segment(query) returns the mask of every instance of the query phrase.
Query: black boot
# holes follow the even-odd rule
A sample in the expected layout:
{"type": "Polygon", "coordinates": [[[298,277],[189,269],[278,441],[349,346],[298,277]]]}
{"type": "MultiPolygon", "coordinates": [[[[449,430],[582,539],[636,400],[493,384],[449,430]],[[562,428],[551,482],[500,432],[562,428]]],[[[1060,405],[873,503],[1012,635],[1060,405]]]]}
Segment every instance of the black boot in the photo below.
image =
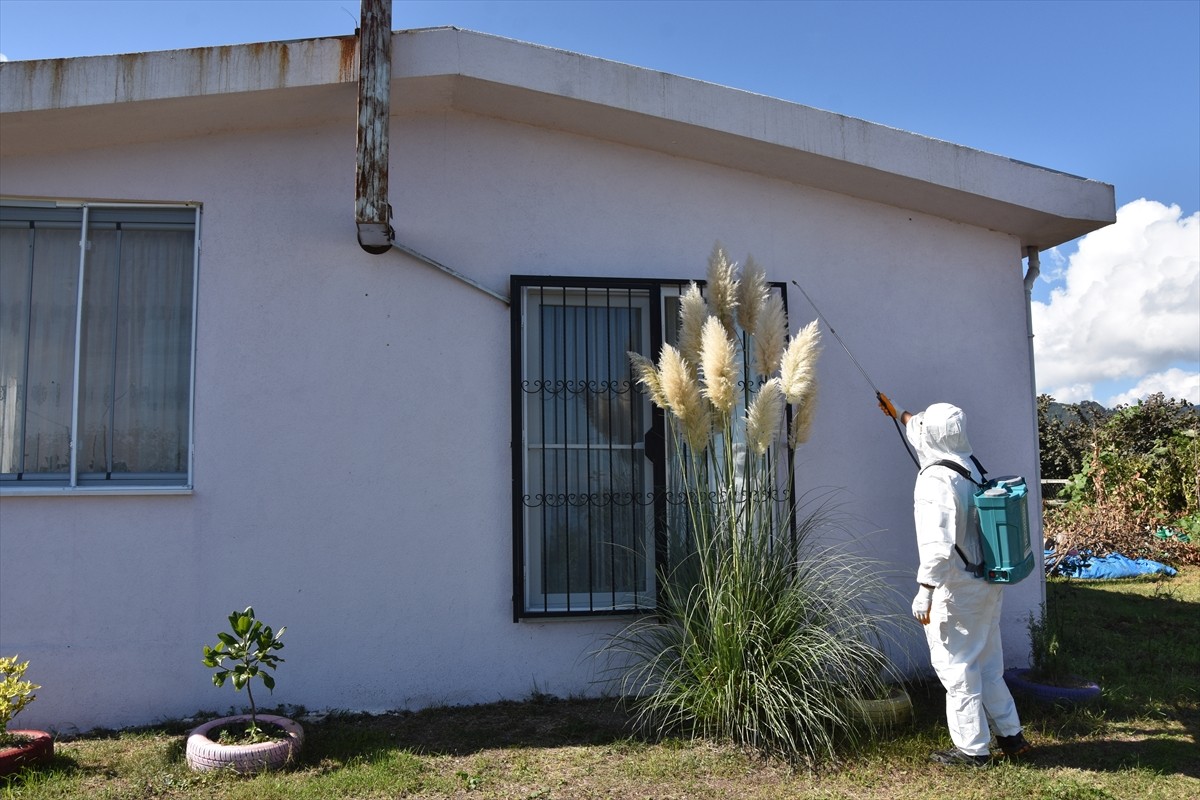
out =
{"type": "Polygon", "coordinates": [[[996,739],[998,745],[1004,756],[1008,758],[1015,758],[1025,754],[1032,750],[1032,746],[1025,738],[1022,732],[1018,731],[1017,733],[1010,736],[997,736],[996,739]]]}
{"type": "Polygon", "coordinates": [[[986,767],[989,763],[989,755],[970,755],[956,747],[950,750],[934,752],[930,755],[930,760],[936,763],[947,765],[963,765],[973,767],[986,767]]]}

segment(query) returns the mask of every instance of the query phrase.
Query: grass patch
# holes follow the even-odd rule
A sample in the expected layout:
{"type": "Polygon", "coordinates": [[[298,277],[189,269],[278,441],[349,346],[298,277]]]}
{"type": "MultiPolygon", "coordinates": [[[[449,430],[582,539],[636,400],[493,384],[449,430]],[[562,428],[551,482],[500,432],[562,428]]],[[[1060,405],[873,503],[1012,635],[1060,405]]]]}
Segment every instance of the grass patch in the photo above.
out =
{"type": "Polygon", "coordinates": [[[1105,691],[1095,705],[1066,710],[1017,701],[1035,752],[1027,760],[982,771],[948,770],[926,762],[929,751],[949,744],[942,715],[943,694],[936,683],[913,683],[914,721],[883,741],[817,773],[801,771],[726,743],[672,739],[652,743],[630,735],[629,719],[612,700],[548,700],[378,715],[333,714],[307,726],[301,762],[285,772],[249,777],[189,772],[183,758],[183,728],[179,725],[132,731],[99,733],[57,742],[54,762],[46,769],[0,780],[0,797],[40,800],[88,797],[109,800],[200,798],[247,800],[355,798],[645,799],[832,800],[836,798],[904,800],[1195,800],[1200,791],[1200,569],[1191,567],[1177,577],[1100,583],[1055,580],[1048,585],[1048,599],[1065,616],[1064,641],[1078,670],[1101,683],[1105,691]]]}

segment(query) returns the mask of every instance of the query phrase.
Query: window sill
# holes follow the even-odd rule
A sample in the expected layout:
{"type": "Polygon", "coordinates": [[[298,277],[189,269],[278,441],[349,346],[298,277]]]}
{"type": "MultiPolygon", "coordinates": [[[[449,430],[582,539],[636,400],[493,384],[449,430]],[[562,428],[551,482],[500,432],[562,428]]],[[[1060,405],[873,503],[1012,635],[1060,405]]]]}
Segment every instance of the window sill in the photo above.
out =
{"type": "Polygon", "coordinates": [[[193,495],[194,489],[190,486],[27,486],[0,485],[0,496],[36,496],[123,495],[127,496],[170,495],[193,495]]]}
{"type": "Polygon", "coordinates": [[[530,623],[543,623],[620,620],[631,620],[657,613],[654,609],[613,609],[589,611],[574,611],[524,612],[514,619],[515,622],[530,623]]]}

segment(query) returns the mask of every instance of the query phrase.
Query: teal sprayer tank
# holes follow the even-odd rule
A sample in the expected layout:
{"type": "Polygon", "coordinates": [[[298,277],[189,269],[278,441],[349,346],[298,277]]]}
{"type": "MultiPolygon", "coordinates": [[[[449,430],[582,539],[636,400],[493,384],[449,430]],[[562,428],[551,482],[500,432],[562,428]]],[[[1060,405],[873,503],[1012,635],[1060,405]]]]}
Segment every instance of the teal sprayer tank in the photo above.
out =
{"type": "Polygon", "coordinates": [[[1023,477],[1009,476],[990,481],[974,495],[974,503],[978,511],[983,547],[985,580],[992,583],[1010,584],[1020,582],[1034,569],[1034,559],[1030,539],[1027,502],[1027,488],[1023,477]]]}

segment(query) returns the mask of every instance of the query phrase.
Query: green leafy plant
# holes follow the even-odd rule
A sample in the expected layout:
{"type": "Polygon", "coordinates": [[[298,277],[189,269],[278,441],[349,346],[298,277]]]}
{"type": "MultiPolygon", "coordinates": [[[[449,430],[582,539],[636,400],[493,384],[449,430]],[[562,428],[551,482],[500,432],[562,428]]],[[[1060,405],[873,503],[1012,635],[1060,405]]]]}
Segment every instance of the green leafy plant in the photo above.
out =
{"type": "Polygon", "coordinates": [[[18,662],[18,656],[0,657],[0,744],[11,743],[16,737],[8,733],[8,726],[14,716],[36,699],[35,691],[41,687],[23,678],[29,662],[18,662]]]}
{"type": "Polygon", "coordinates": [[[1046,603],[1041,603],[1037,617],[1031,612],[1028,617],[1027,628],[1030,636],[1031,652],[1031,666],[1029,677],[1036,682],[1053,686],[1074,686],[1079,680],[1072,674],[1068,652],[1063,648],[1062,621],[1058,616],[1048,613],[1046,603]]]}
{"type": "Polygon", "coordinates": [[[1200,510],[1200,408],[1156,394],[1136,404],[1100,414],[1095,409],[1057,404],[1047,396],[1039,397],[1039,435],[1041,439],[1043,476],[1069,477],[1058,497],[1065,503],[1046,509],[1045,530],[1063,552],[1071,548],[1090,550],[1100,555],[1118,551],[1130,557],[1145,557],[1176,564],[1200,564],[1200,546],[1177,538],[1157,539],[1153,533],[1163,526],[1185,530],[1200,510]]]}
{"type": "Polygon", "coordinates": [[[1085,456],[1089,451],[1097,426],[1102,425],[1109,412],[1098,404],[1090,401],[1079,404],[1064,404],[1056,402],[1052,396],[1043,394],[1037,397],[1037,411],[1042,479],[1067,479],[1080,470],[1085,456]]]}
{"type": "Polygon", "coordinates": [[[284,659],[274,653],[284,646],[280,639],[287,627],[282,627],[277,631],[257,620],[252,606],[243,611],[235,611],[228,617],[232,632],[219,631],[217,644],[213,647],[205,646],[203,650],[203,665],[215,670],[212,679],[215,686],[222,687],[229,678],[237,692],[245,687],[249,699],[251,720],[246,730],[247,737],[252,741],[260,741],[268,738],[257,725],[257,711],[252,691],[252,681],[258,677],[272,693],[276,680],[267,670],[274,670],[284,659]]]}
{"type": "Polygon", "coordinates": [[[681,298],[678,346],[664,345],[658,364],[631,352],[631,363],[654,403],[668,413],[675,508],[668,518],[668,568],[660,577],[659,614],[633,622],[607,644],[623,695],[635,702],[637,725],[660,737],[678,733],[727,739],[793,760],[814,760],[834,755],[837,744],[861,735],[854,702],[882,696],[889,666],[879,645],[884,632],[886,590],[878,564],[820,544],[818,532],[832,520],[825,505],[799,516],[793,494],[793,450],[808,439],[813,419],[819,334],[815,321],[790,338],[781,299],[750,259],[739,276],[718,245],[710,260],[705,298],[693,283],[681,298]]]}

